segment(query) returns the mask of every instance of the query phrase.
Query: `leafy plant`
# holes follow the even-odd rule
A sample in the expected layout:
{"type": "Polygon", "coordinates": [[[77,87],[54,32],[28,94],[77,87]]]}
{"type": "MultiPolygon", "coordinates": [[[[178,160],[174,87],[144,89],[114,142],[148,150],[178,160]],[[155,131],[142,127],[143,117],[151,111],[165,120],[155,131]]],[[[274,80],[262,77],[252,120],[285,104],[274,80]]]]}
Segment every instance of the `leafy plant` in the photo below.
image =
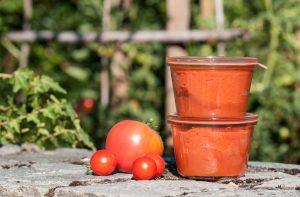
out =
{"type": "Polygon", "coordinates": [[[0,141],[16,143],[27,142],[34,143],[42,147],[49,148],[63,147],[67,146],[76,147],[80,147],[85,146],[94,150],[94,146],[89,139],[88,135],[82,129],[77,115],[71,106],[64,97],[66,95],[66,91],[56,82],[50,77],[43,75],[35,75],[30,69],[22,68],[11,74],[0,74],[1,85],[0,86],[0,91],[6,93],[0,99],[0,141]]]}

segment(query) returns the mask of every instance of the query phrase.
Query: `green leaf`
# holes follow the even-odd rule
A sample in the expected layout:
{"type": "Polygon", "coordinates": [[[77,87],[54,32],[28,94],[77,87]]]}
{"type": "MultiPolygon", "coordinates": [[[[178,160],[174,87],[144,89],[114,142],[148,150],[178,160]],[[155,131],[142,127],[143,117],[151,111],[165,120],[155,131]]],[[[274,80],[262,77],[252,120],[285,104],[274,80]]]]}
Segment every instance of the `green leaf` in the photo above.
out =
{"type": "Polygon", "coordinates": [[[45,109],[43,112],[43,114],[45,117],[50,119],[51,120],[55,120],[56,118],[55,113],[50,109],[45,109]]]}
{"type": "Polygon", "coordinates": [[[66,103],[66,100],[64,99],[61,100],[61,103],[58,98],[57,98],[53,95],[51,94],[49,98],[51,99],[51,102],[52,100],[55,104],[66,103]]]}
{"type": "Polygon", "coordinates": [[[53,103],[53,105],[51,106],[56,115],[64,115],[65,111],[64,112],[64,107],[60,104],[53,103]]]}
{"type": "Polygon", "coordinates": [[[51,78],[47,76],[41,76],[41,82],[45,87],[49,87],[49,89],[60,93],[65,94],[67,93],[58,83],[51,78]]]}
{"type": "Polygon", "coordinates": [[[20,125],[19,121],[18,121],[15,119],[11,120],[8,124],[8,126],[11,130],[11,132],[20,133],[20,125]]]}
{"type": "Polygon", "coordinates": [[[50,134],[48,130],[44,128],[39,128],[38,131],[38,133],[45,136],[49,136],[50,134]]]}
{"type": "Polygon", "coordinates": [[[80,129],[76,131],[76,134],[79,140],[85,145],[93,150],[95,150],[95,146],[94,145],[90,140],[89,136],[81,129],[80,129]]]}
{"type": "Polygon", "coordinates": [[[50,90],[52,90],[54,92],[63,93],[61,94],[66,94],[66,91],[55,81],[51,78],[47,76],[37,76],[39,77],[35,77],[31,84],[32,90],[32,91],[34,94],[41,93],[46,93],[50,90]]]}
{"type": "Polygon", "coordinates": [[[79,119],[74,119],[73,122],[74,125],[76,130],[81,130],[80,121],[79,119]]]}
{"type": "Polygon", "coordinates": [[[43,113],[44,116],[49,118],[55,121],[55,120],[59,119],[59,117],[63,115],[67,116],[67,115],[64,109],[65,108],[64,105],[65,103],[62,101],[60,101],[64,103],[60,103],[60,102],[58,99],[56,102],[56,97],[54,103],[53,101],[51,102],[52,99],[47,101],[47,106],[48,107],[44,108],[43,113]]]}
{"type": "Polygon", "coordinates": [[[64,105],[65,107],[66,114],[68,114],[71,119],[72,120],[76,120],[74,119],[78,118],[78,116],[76,112],[75,112],[73,108],[70,104],[66,104],[64,105]]]}
{"type": "Polygon", "coordinates": [[[30,113],[32,114],[28,114],[27,119],[28,122],[34,122],[35,124],[39,124],[40,122],[39,118],[39,114],[37,113],[30,113]]]}
{"type": "Polygon", "coordinates": [[[10,84],[12,84],[13,88],[13,92],[18,92],[19,90],[26,89],[29,87],[29,83],[30,81],[33,77],[33,72],[30,70],[26,68],[22,68],[18,70],[13,74],[13,76],[10,80],[10,84]]]}

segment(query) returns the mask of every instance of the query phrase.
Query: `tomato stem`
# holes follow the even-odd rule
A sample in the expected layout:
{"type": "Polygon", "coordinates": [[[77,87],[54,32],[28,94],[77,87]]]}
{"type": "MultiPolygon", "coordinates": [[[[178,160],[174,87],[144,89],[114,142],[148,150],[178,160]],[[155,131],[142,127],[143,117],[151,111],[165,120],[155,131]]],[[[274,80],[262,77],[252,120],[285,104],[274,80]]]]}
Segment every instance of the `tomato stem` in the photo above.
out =
{"type": "Polygon", "coordinates": [[[145,124],[151,128],[151,129],[156,130],[158,128],[158,124],[157,126],[153,118],[149,118],[149,119],[145,121],[145,124]]]}
{"type": "Polygon", "coordinates": [[[86,170],[85,174],[88,175],[92,175],[93,173],[93,172],[89,163],[87,163],[85,164],[86,170]]]}

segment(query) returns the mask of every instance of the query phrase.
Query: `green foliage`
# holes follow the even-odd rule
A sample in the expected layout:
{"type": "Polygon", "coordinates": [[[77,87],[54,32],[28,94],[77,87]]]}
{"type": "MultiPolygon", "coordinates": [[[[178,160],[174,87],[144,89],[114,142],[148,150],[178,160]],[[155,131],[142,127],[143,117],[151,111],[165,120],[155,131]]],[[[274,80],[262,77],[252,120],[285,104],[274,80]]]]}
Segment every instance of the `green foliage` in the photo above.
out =
{"type": "Polygon", "coordinates": [[[50,77],[42,75],[35,75],[30,69],[18,69],[13,75],[5,74],[0,74],[1,86],[1,92],[7,93],[0,98],[0,141],[16,143],[27,142],[34,143],[42,147],[49,148],[63,147],[67,146],[76,147],[80,147],[85,146],[93,149],[94,145],[89,139],[88,135],[82,129],[77,115],[70,104],[63,97],[67,92],[56,82],[50,77]]]}
{"type": "Polygon", "coordinates": [[[241,0],[225,1],[228,26],[246,29],[250,33],[251,37],[249,41],[237,41],[226,45],[228,50],[228,55],[253,56],[258,58],[260,62],[268,66],[268,70],[257,69],[254,76],[251,92],[249,111],[258,113],[260,119],[253,136],[252,153],[252,159],[267,161],[281,161],[295,163],[300,162],[300,141],[299,106],[300,100],[299,96],[300,92],[299,86],[300,82],[299,53],[300,41],[296,39],[296,34],[299,29],[300,1],[273,1],[269,0],[261,1],[254,1],[251,4],[241,0]]]}

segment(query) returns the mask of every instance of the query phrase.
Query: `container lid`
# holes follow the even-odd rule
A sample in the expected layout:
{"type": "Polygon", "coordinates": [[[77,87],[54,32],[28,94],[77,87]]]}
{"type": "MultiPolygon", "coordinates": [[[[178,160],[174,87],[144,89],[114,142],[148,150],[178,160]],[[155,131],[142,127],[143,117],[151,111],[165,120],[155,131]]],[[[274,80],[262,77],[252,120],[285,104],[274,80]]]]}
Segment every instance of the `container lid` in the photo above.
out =
{"type": "Polygon", "coordinates": [[[246,124],[255,125],[258,121],[258,117],[256,114],[250,113],[246,113],[244,117],[242,118],[194,118],[180,117],[176,114],[168,115],[168,122],[171,124],[181,124],[190,125],[209,126],[219,126],[238,125],[248,125],[246,124]]]}
{"type": "Polygon", "coordinates": [[[205,67],[230,67],[235,66],[233,67],[240,66],[245,66],[247,67],[252,66],[250,67],[261,66],[258,62],[257,58],[251,57],[233,57],[213,56],[202,57],[184,56],[180,56],[178,57],[167,57],[166,59],[166,63],[170,66],[178,66],[205,67]]]}

